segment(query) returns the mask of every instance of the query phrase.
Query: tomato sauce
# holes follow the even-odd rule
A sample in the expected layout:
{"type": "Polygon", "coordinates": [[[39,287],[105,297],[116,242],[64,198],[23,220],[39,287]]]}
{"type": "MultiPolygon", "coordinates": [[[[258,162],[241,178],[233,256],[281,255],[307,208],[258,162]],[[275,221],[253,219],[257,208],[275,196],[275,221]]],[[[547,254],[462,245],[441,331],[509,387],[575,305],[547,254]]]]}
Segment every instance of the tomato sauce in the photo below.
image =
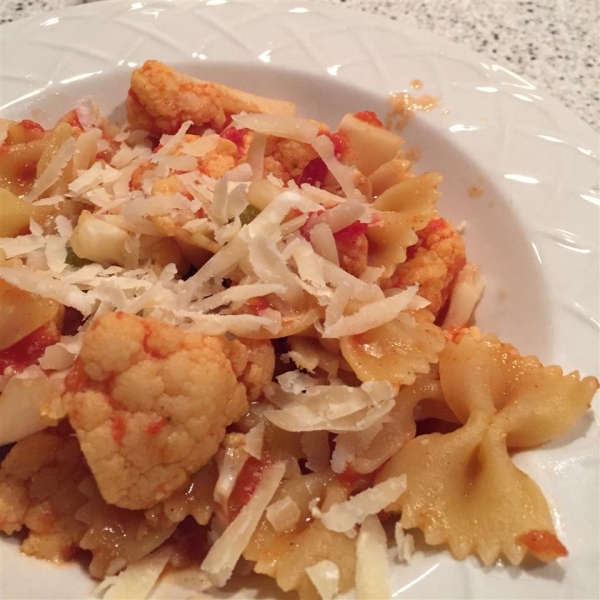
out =
{"type": "Polygon", "coordinates": [[[38,132],[42,133],[45,132],[44,128],[40,124],[36,122],[31,120],[26,119],[19,122],[20,125],[26,130],[32,132],[38,132]]]}
{"type": "Polygon", "coordinates": [[[360,111],[362,112],[355,113],[354,117],[359,120],[370,125],[383,128],[383,124],[377,116],[373,111],[360,111]]]}
{"type": "Polygon", "coordinates": [[[116,414],[111,417],[111,433],[114,440],[119,444],[121,444],[122,440],[125,435],[127,431],[127,424],[125,419],[123,416],[116,414]]]}
{"type": "Polygon", "coordinates": [[[7,368],[11,367],[18,372],[22,371],[37,361],[44,353],[47,347],[58,342],[61,336],[54,323],[42,326],[16,343],[0,352],[0,374],[7,368]]]}
{"type": "Polygon", "coordinates": [[[357,220],[345,228],[333,234],[336,241],[344,243],[353,243],[358,237],[366,232],[368,227],[368,223],[363,223],[357,220]]]}
{"type": "Polygon", "coordinates": [[[87,381],[88,377],[81,359],[78,356],[66,377],[64,383],[66,392],[75,393],[83,389],[87,381]]]}
{"type": "Polygon", "coordinates": [[[295,179],[297,185],[308,184],[319,188],[324,182],[328,172],[327,166],[321,158],[315,158],[308,163],[300,176],[295,179]]]}
{"type": "Polygon", "coordinates": [[[229,499],[228,508],[230,521],[234,519],[248,502],[254,493],[262,478],[262,474],[265,468],[272,463],[268,456],[263,456],[261,460],[251,457],[247,460],[238,477],[235,485],[229,499]]]}
{"type": "Polygon", "coordinates": [[[335,155],[340,161],[347,152],[348,152],[349,148],[349,144],[345,134],[342,132],[338,132],[336,133],[326,133],[321,135],[327,135],[332,142],[334,147],[334,151],[335,155]]]}
{"type": "Polygon", "coordinates": [[[155,421],[150,423],[146,426],[145,431],[150,437],[154,437],[160,433],[164,427],[166,423],[166,419],[164,417],[160,417],[159,419],[155,421]]]}
{"type": "Polygon", "coordinates": [[[249,129],[237,129],[233,126],[229,126],[220,133],[220,137],[228,140],[232,142],[237,146],[238,152],[238,159],[242,156],[245,146],[245,136],[249,129]]]}

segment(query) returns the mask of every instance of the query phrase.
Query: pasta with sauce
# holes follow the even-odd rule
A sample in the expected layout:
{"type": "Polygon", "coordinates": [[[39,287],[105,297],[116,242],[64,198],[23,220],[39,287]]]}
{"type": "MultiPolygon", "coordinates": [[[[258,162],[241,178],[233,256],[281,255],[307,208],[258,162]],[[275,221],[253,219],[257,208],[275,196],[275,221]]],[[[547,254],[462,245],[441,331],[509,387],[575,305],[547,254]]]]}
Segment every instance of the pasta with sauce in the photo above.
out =
{"type": "Polygon", "coordinates": [[[410,529],[422,529],[427,544],[446,544],[457,559],[474,553],[487,565],[501,556],[518,565],[528,553],[547,563],[566,554],[541,491],[511,460],[510,450],[537,446],[566,433],[588,408],[599,382],[523,356],[491,334],[484,336],[469,322],[484,285],[476,267],[467,261],[463,238],[438,212],[440,173],[414,174],[399,136],[385,128],[372,111],[345,115],[334,133],[323,123],[294,117],[295,105],[196,79],[150,60],[132,73],[125,127],[108,124],[91,100],[84,100],[48,131],[32,121],[0,121],[0,444],[10,447],[0,467],[0,530],[9,535],[25,530],[22,552],[40,558],[63,561],[87,552],[91,577],[102,579],[107,598],[150,593],[136,578],[140,568],[156,583],[163,573],[197,573],[197,589],[207,590],[253,571],[273,578],[283,591],[296,590],[302,598],[331,598],[356,586],[358,597],[389,596],[386,534],[378,518],[385,514],[396,520],[396,539],[401,557],[411,553],[410,529]],[[420,433],[419,423],[428,423],[432,433],[420,433]]]}

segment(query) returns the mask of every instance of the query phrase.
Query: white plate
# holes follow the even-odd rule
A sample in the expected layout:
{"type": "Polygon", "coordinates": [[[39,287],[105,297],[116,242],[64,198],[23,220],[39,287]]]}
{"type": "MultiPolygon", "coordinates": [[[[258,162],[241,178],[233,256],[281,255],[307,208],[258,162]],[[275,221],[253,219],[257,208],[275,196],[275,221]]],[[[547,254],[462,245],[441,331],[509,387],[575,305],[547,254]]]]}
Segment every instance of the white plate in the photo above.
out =
{"type": "MultiPolygon", "coordinates": [[[[85,94],[95,98],[106,113],[122,117],[130,70],[150,57],[162,60],[206,79],[213,79],[262,94],[295,100],[302,114],[334,123],[347,111],[371,109],[385,115],[385,99],[390,92],[409,89],[413,78],[424,81],[424,91],[442,99],[435,111],[417,116],[403,132],[409,144],[418,144],[423,154],[418,168],[439,170],[444,175],[442,213],[458,223],[465,220],[468,255],[482,266],[488,285],[477,315],[482,330],[495,332],[525,353],[535,353],[544,361],[598,376],[599,283],[598,278],[598,189],[597,136],[583,122],[517,75],[458,46],[396,22],[300,0],[292,3],[228,2],[224,0],[168,2],[161,0],[128,4],[108,2],[90,4],[3,26],[0,104],[3,118],[36,118],[48,126],[85,94]],[[471,198],[466,191],[474,185],[483,187],[483,197],[471,198]]],[[[571,553],[557,564],[519,569],[502,565],[484,569],[474,559],[456,563],[446,551],[417,553],[409,565],[393,568],[394,596],[429,599],[472,598],[599,598],[598,430],[596,417],[590,413],[568,438],[516,457],[517,464],[534,477],[555,509],[559,535],[571,553]]],[[[84,598],[94,587],[78,566],[60,568],[20,556],[14,541],[6,539],[0,544],[1,588],[4,598],[84,598]]],[[[235,597],[255,596],[256,591],[239,589],[235,597]]]]}

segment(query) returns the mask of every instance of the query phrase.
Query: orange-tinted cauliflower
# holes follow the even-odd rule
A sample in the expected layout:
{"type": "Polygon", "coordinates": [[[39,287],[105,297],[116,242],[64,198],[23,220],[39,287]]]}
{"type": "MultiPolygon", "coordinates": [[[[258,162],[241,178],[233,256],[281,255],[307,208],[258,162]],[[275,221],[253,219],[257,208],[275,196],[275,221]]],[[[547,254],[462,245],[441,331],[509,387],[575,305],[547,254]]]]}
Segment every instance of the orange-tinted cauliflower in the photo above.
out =
{"type": "Polygon", "coordinates": [[[242,379],[247,391],[249,401],[255,401],[262,395],[268,383],[272,380],[275,367],[275,355],[273,347],[268,340],[258,340],[244,339],[243,342],[246,347],[248,355],[248,363],[242,374],[242,379]]]}
{"type": "Polygon", "coordinates": [[[126,104],[128,121],[133,128],[145,130],[156,136],[166,133],[174,134],[184,122],[190,119],[194,124],[193,132],[201,132],[209,127],[219,132],[224,128],[230,115],[242,112],[255,113],[266,113],[278,115],[294,115],[295,108],[292,103],[257,96],[220,84],[202,81],[178,72],[158,61],[151,60],[132,72],[130,92],[126,104]]]}
{"type": "Polygon", "coordinates": [[[11,449],[0,469],[0,530],[10,534],[25,527],[30,531],[20,547],[24,553],[40,558],[59,562],[73,558],[79,548],[91,551],[92,558],[89,568],[91,575],[98,578],[114,574],[153,551],[171,535],[180,521],[190,514],[206,523],[211,512],[212,493],[216,469],[211,463],[192,476],[190,485],[174,494],[170,499],[153,507],[150,511],[133,511],[108,505],[102,498],[71,428],[66,421],[58,426],[30,436],[20,441],[11,449]]]}
{"type": "Polygon", "coordinates": [[[439,218],[431,220],[425,228],[417,232],[418,242],[407,250],[408,260],[397,268],[391,279],[382,284],[382,288],[391,287],[405,287],[417,283],[419,287],[419,294],[431,302],[427,309],[435,314],[443,307],[450,294],[455,278],[466,264],[465,245],[463,239],[452,225],[444,219],[439,218]]]}
{"type": "Polygon", "coordinates": [[[242,342],[194,334],[185,334],[175,327],[150,319],[117,313],[100,317],[86,335],[80,356],[66,380],[67,392],[64,399],[67,413],[102,495],[107,502],[127,509],[145,509],[153,506],[186,483],[190,474],[196,471],[214,455],[225,434],[225,427],[240,418],[247,409],[247,391],[241,380],[248,365],[248,352],[242,342]]]}
{"type": "Polygon", "coordinates": [[[21,530],[25,525],[29,530],[29,535],[23,542],[21,548],[24,553],[50,560],[65,560],[73,557],[86,526],[75,518],[75,513],[85,503],[86,498],[78,489],[80,482],[90,474],[79,448],[79,444],[66,423],[32,435],[18,442],[11,450],[2,463],[0,471],[0,530],[8,534],[21,530]]]}
{"type": "Polygon", "coordinates": [[[297,141],[278,138],[269,138],[265,154],[264,169],[265,176],[271,174],[285,182],[298,178],[303,174],[305,168],[310,162],[318,157],[316,152],[311,145],[297,141]]]}

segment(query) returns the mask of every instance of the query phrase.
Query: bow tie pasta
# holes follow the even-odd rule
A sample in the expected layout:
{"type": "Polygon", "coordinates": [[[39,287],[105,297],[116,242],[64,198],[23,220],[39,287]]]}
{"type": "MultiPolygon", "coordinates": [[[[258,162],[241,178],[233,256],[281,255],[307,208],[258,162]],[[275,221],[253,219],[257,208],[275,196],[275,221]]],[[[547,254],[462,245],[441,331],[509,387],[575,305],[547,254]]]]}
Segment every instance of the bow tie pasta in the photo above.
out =
{"type": "Polygon", "coordinates": [[[422,528],[428,545],[448,544],[453,554],[463,560],[468,554],[477,554],[485,564],[491,564],[502,554],[513,564],[520,564],[528,550],[544,562],[566,555],[566,550],[557,538],[548,504],[535,482],[513,464],[508,451],[536,446],[566,433],[589,407],[597,386],[593,378],[580,379],[576,372],[565,376],[558,367],[544,367],[533,357],[521,357],[512,346],[500,343],[492,334],[481,340],[466,334],[458,343],[449,343],[440,355],[440,382],[446,403],[462,423],[456,431],[447,434],[435,433],[414,438],[386,464],[375,480],[382,480],[400,473],[407,474],[407,492],[387,510],[400,511],[403,528],[422,528]]]}

